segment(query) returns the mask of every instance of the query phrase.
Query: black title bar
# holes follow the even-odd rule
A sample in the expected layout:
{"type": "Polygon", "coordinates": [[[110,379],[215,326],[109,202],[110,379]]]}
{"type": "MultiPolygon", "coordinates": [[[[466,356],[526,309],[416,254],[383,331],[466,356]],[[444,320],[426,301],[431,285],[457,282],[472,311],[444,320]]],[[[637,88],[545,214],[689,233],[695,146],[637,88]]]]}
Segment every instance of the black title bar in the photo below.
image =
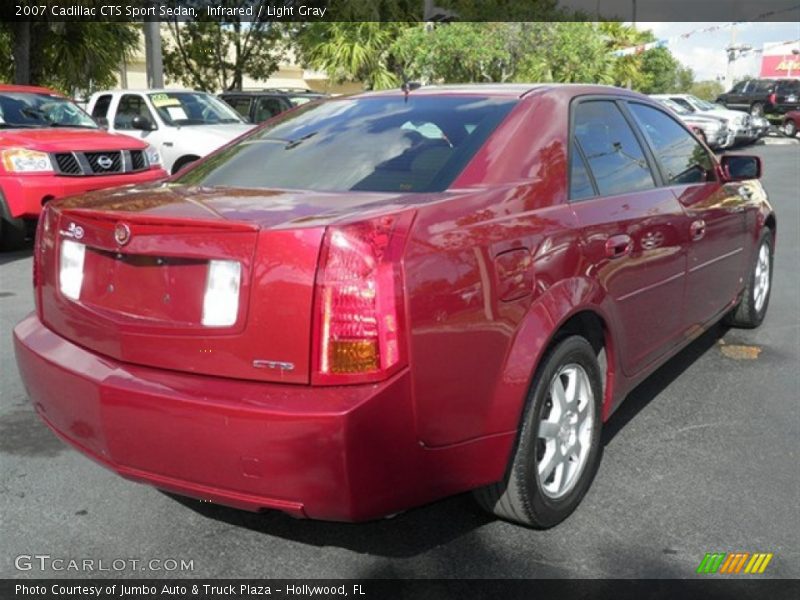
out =
{"type": "Polygon", "coordinates": [[[132,22],[181,20],[242,21],[399,21],[408,22],[431,21],[601,21],[606,20],[680,22],[705,21],[748,22],[800,21],[800,0],[677,0],[380,0],[225,0],[1,0],[0,21],[127,21],[132,22]]]}

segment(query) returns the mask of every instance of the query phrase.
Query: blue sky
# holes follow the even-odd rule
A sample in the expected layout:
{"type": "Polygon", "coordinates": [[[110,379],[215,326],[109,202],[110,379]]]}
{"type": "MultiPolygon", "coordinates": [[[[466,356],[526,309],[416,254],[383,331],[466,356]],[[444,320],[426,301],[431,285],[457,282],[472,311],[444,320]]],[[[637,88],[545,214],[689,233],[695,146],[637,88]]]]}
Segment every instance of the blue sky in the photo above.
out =
{"type": "MultiPolygon", "coordinates": [[[[668,46],[673,55],[685,65],[694,69],[696,80],[715,79],[719,76],[725,77],[727,67],[727,57],[724,49],[731,42],[733,34],[737,44],[748,44],[760,50],[765,42],[780,42],[800,39],[800,22],[751,22],[739,24],[732,28],[729,23],[715,22],[676,23],[672,22],[644,22],[636,24],[638,28],[651,30],[660,39],[676,37],[689,32],[716,25],[726,25],[721,30],[695,34],[687,38],[674,41],[668,46]]],[[[732,73],[735,78],[740,78],[746,75],[757,76],[760,67],[761,53],[751,52],[737,59],[733,64],[732,73]]]]}

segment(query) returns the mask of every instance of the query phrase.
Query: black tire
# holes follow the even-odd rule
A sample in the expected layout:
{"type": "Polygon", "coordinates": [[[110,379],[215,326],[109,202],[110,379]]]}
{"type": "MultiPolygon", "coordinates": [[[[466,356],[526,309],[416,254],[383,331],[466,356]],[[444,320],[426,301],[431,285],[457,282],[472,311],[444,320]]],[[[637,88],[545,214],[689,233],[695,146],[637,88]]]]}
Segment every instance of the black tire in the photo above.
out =
{"type": "Polygon", "coordinates": [[[796,125],[793,120],[789,120],[784,123],[783,132],[786,136],[790,137],[794,137],[797,133],[797,129],[796,125]]]}
{"type": "Polygon", "coordinates": [[[762,323],[767,311],[772,287],[773,257],[773,237],[770,228],[763,228],[745,288],[737,305],[726,317],[725,322],[732,326],[742,328],[756,328],[762,323]],[[764,247],[768,258],[767,279],[767,287],[763,300],[759,302],[758,297],[759,286],[758,281],[763,270],[763,265],[759,266],[762,256],[761,252],[764,247]]]}
{"type": "Polygon", "coordinates": [[[24,221],[17,219],[9,221],[0,217],[0,250],[5,251],[14,251],[22,249],[26,246],[28,234],[28,229],[24,221]]]}
{"type": "Polygon", "coordinates": [[[173,165],[172,172],[171,174],[174,175],[195,161],[199,160],[199,157],[193,156],[184,156],[177,160],[173,165]]]}
{"type": "Polygon", "coordinates": [[[760,117],[764,115],[764,104],[761,102],[756,102],[751,105],[750,113],[752,116],[756,116],[760,117]]]}
{"type": "Polygon", "coordinates": [[[599,465],[601,454],[600,440],[602,393],[601,372],[595,352],[589,342],[581,336],[573,335],[562,340],[545,355],[535,375],[523,415],[516,448],[503,481],[474,491],[473,495],[484,509],[504,519],[539,529],[552,527],[567,518],[576,508],[589,488],[599,465]],[[539,458],[544,456],[546,442],[539,436],[540,422],[552,412],[551,386],[564,368],[571,365],[581,366],[592,394],[583,405],[591,404],[592,418],[587,417],[587,428],[591,435],[584,461],[572,479],[572,483],[564,492],[563,496],[555,498],[544,490],[547,480],[542,481],[539,472],[539,458]]]}

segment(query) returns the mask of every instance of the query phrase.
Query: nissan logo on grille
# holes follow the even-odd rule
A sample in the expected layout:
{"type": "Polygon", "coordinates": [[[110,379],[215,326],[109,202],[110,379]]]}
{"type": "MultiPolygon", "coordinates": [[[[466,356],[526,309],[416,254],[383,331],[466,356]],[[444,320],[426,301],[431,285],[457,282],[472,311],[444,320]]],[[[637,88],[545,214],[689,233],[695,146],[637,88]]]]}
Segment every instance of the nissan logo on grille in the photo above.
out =
{"type": "Polygon", "coordinates": [[[97,158],[97,162],[98,166],[105,170],[111,168],[113,164],[113,160],[108,156],[102,155],[97,158]]]}
{"type": "Polygon", "coordinates": [[[130,229],[128,225],[124,223],[118,223],[115,227],[114,234],[114,238],[117,243],[121,246],[126,244],[130,241],[131,233],[130,229]]]}

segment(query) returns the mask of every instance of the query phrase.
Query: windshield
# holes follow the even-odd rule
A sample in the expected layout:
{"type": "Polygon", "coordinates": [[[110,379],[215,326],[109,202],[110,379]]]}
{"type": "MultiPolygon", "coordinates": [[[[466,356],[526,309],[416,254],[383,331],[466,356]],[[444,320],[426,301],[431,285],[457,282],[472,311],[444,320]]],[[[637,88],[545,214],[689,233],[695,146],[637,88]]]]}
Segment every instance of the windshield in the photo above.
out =
{"type": "Polygon", "coordinates": [[[161,92],[149,94],[151,102],[161,118],[166,124],[174,126],[191,125],[205,125],[225,123],[240,123],[244,122],[235,110],[222,101],[208,94],[195,92],[161,92]]]}
{"type": "Polygon", "coordinates": [[[424,192],[445,190],[517,101],[512,99],[477,97],[415,97],[411,95],[336,100],[308,105],[276,117],[270,124],[179,177],[176,182],[188,185],[299,189],[327,191],[407,191],[424,192]]]}
{"type": "Polygon", "coordinates": [[[689,99],[697,106],[702,110],[715,110],[721,107],[720,106],[700,99],[694,96],[690,96],[689,99]]]}
{"type": "Polygon", "coordinates": [[[686,109],[675,102],[669,99],[662,98],[657,100],[677,114],[682,115],[688,115],[692,113],[686,109]]]}
{"type": "Polygon", "coordinates": [[[97,124],[83,111],[71,101],[62,97],[45,93],[33,93],[1,92],[0,97],[0,128],[34,128],[63,127],[98,128],[97,124]]]}

